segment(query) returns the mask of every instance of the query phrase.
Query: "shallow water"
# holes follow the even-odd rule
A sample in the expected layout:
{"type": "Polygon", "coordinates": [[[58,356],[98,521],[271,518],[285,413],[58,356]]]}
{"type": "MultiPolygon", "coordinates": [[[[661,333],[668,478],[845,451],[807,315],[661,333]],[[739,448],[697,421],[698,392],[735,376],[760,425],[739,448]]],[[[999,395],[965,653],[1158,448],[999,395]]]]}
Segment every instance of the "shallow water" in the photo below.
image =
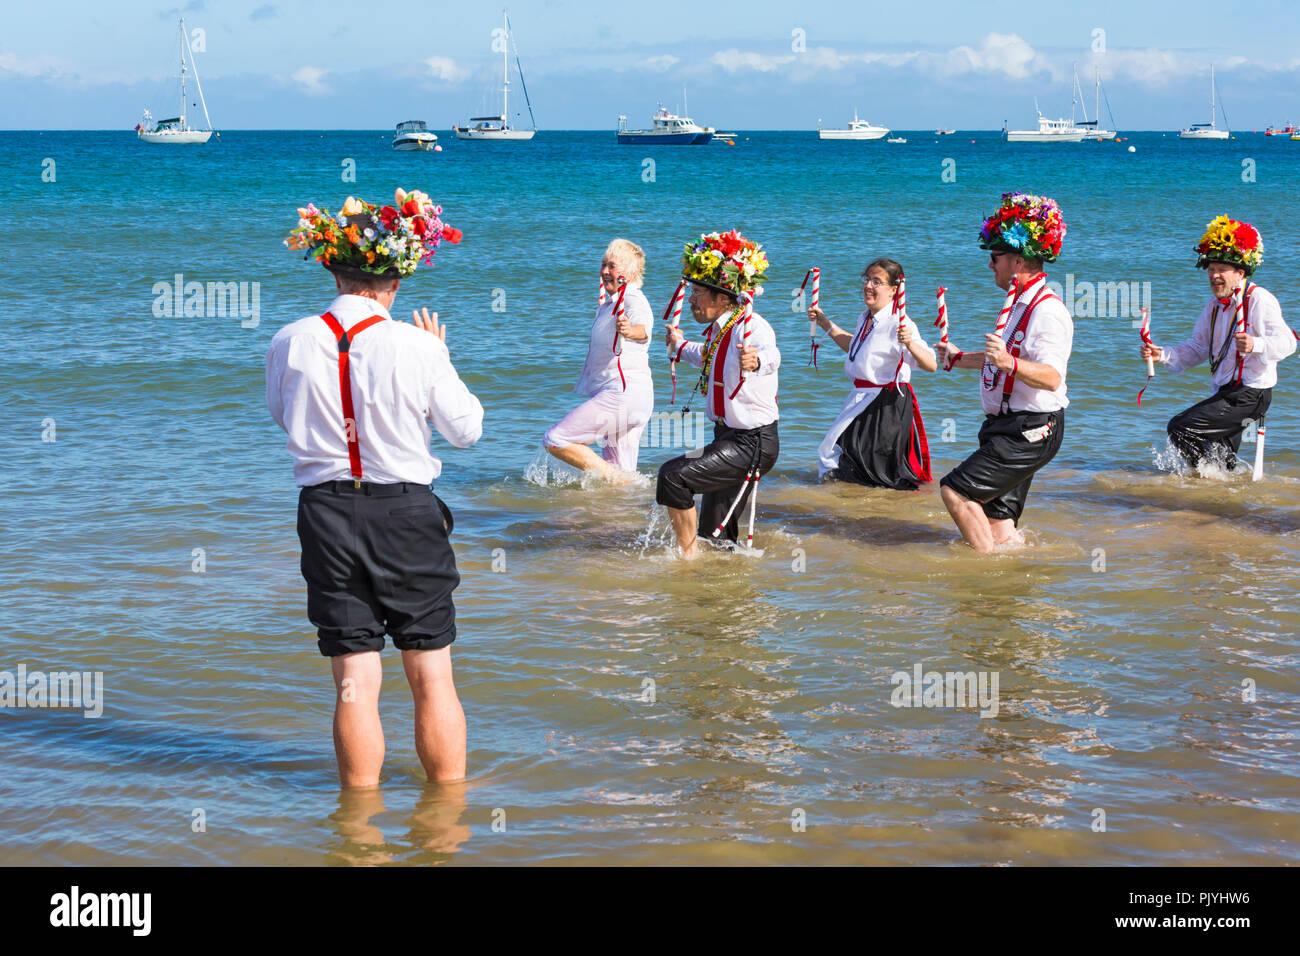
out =
{"type": "MultiPolygon", "coordinates": [[[[1274,863],[1292,860],[1300,843],[1296,584],[1300,553],[1300,426],[1292,358],[1273,396],[1266,477],[1161,471],[1164,422],[1209,390],[1207,370],[1159,375],[1138,408],[1143,371],[1131,315],[1077,318],[1064,446],[1029,494],[1025,548],[981,559],[958,543],[935,489],[906,494],[815,483],[816,447],[848,388],[829,350],[809,369],[806,325],[787,305],[807,266],[822,266],[822,306],[843,326],[858,312],[856,275],[867,258],[891,254],[906,265],[912,314],[928,329],[934,285],[946,284],[955,342],[973,343],[1000,304],[973,237],[1003,189],[1031,188],[1060,198],[1070,229],[1054,278],[1152,283],[1155,340],[1180,341],[1208,293],[1189,250],[1206,221],[1223,210],[1260,226],[1269,256],[1257,279],[1295,308],[1297,151],[1259,136],[1199,145],[1138,133],[1131,143],[1009,149],[989,134],[868,151],[792,133],[757,133],[733,147],[657,152],[655,182],[643,182],[640,150],[614,147],[608,134],[548,134],[516,151],[451,144],[435,157],[391,154],[386,133],[230,133],[198,152],[147,149],[125,133],[0,133],[0,163],[17,207],[34,211],[1,264],[10,348],[3,453],[11,464],[0,551],[0,669],[103,671],[104,717],[50,709],[0,709],[0,861],[7,863],[1274,863]],[[329,725],[333,686],[305,617],[290,461],[263,404],[263,354],[276,328],[329,302],[325,276],[279,246],[299,202],[335,205],[350,192],[381,199],[396,185],[428,187],[467,239],[402,288],[397,307],[431,304],[449,323],[453,361],[487,408],[484,440],[468,451],[435,443],[446,467],[436,489],[456,513],[459,630],[454,661],[470,728],[469,780],[458,787],[426,787],[410,736],[411,700],[390,647],[383,703],[389,751],[380,793],[338,795],[329,725]],[[619,233],[646,245],[651,303],[667,302],[677,245],[699,229],[736,226],[766,244],[775,267],[760,306],[782,339],[781,460],[761,485],[755,555],[706,550],[692,565],[676,561],[649,479],[680,447],[643,448],[639,484],[616,489],[577,479],[539,453],[541,433],[573,405],[604,241],[619,233]],[[260,282],[260,319],[155,317],[153,285],[180,272],[188,278],[260,282]],[[892,676],[914,669],[998,676],[998,709],[892,706],[892,676]],[[1240,183],[1240,156],[1258,160],[1259,182],[1240,183]],[[357,159],[357,184],[339,182],[344,157],[357,159]],[[44,157],[57,159],[57,183],[40,181],[44,157]],[[957,183],[940,180],[943,159],[956,158],[957,183]]],[[[975,375],[917,376],[937,476],[972,450],[980,418],[975,375]]],[[[667,370],[655,359],[659,410],[667,410],[667,370]]]]}

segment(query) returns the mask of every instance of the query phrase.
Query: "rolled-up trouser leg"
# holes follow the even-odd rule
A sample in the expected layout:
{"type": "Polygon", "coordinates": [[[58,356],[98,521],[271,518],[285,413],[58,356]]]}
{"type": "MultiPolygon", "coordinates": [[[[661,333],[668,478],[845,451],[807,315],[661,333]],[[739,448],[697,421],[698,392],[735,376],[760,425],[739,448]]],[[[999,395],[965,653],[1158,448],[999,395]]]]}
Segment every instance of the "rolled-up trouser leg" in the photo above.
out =
{"type": "MultiPolygon", "coordinates": [[[[699,517],[698,534],[709,538],[744,486],[747,473],[757,464],[760,474],[765,474],[776,462],[779,452],[776,422],[756,429],[737,431],[720,424],[715,426],[715,439],[701,450],[672,459],[661,466],[656,495],[657,502],[671,508],[685,510],[693,507],[695,494],[703,494],[699,517]]],[[[736,541],[740,516],[744,510],[744,501],[735,508],[724,532],[729,540],[736,541]]]]}
{"type": "Polygon", "coordinates": [[[1185,459],[1193,466],[1206,458],[1224,457],[1224,466],[1231,470],[1238,465],[1237,455],[1247,421],[1257,421],[1265,415],[1271,403],[1271,389],[1259,389],[1229,384],[1222,387],[1215,394],[1172,418],[1167,428],[1170,440],[1185,459]]]}

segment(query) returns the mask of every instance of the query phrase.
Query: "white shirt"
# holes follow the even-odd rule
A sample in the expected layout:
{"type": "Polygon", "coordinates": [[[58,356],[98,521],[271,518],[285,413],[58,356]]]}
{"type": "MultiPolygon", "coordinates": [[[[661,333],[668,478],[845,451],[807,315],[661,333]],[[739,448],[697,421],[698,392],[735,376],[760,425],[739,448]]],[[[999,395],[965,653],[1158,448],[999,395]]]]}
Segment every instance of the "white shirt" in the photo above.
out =
{"type": "MultiPolygon", "coordinates": [[[[1055,391],[1030,387],[1017,374],[1010,398],[1010,411],[1048,412],[1066,408],[1069,404],[1066,394],[1066,376],[1069,357],[1072,349],[1073,325],[1069,312],[1062,301],[1050,292],[1045,292],[1034,308],[1025,330],[1019,358],[1051,366],[1060,374],[1060,386],[1055,391]]],[[[995,415],[1000,413],[1006,372],[999,373],[994,389],[984,388],[985,378],[991,379],[994,371],[986,362],[981,375],[980,393],[983,412],[995,415]]],[[[1045,276],[1030,284],[1017,298],[1002,336],[1008,344],[1020,319],[1047,280],[1045,276]]]]}
{"type": "MultiPolygon", "coordinates": [[[[479,439],[482,429],[483,407],[453,369],[445,343],[413,325],[391,320],[383,305],[366,297],[341,294],[327,309],[345,330],[376,313],[390,319],[365,328],[350,345],[349,366],[363,480],[379,483],[431,483],[441,472],[441,462],[430,452],[431,422],[451,445],[467,448],[479,439]]],[[[266,358],[267,405],[273,419],[287,432],[287,448],[293,458],[296,484],[303,486],[352,477],[341,401],[337,339],[322,317],[310,316],[284,326],[272,339],[266,358]]]]}
{"type": "MultiPolygon", "coordinates": [[[[846,376],[851,380],[860,379],[882,387],[894,382],[896,369],[898,383],[910,382],[912,369],[919,367],[918,362],[907,347],[899,343],[897,338],[900,322],[891,317],[892,302],[872,315],[867,309],[861,313],[844,362],[846,376]],[[871,329],[860,339],[867,321],[873,321],[871,329]],[[899,367],[900,355],[904,363],[899,367]]],[[[934,353],[922,340],[921,333],[913,320],[905,316],[901,320],[906,322],[915,341],[920,343],[933,357],[934,353]]]]}
{"type": "MultiPolygon", "coordinates": [[[[1252,351],[1247,354],[1243,366],[1242,385],[1254,388],[1272,388],[1277,382],[1277,363],[1296,351],[1297,341],[1283,319],[1279,303],[1274,295],[1258,285],[1254,285],[1250,292],[1247,314],[1247,332],[1252,336],[1252,351]]],[[[1215,314],[1220,306],[1218,299],[1211,297],[1197,320],[1191,338],[1177,346],[1163,349],[1160,361],[1174,371],[1179,371],[1211,361],[1236,333],[1232,308],[1223,308],[1216,319],[1215,314]]],[[[1228,345],[1222,361],[1212,375],[1212,384],[1216,389],[1236,381],[1237,353],[1234,341],[1228,345]]]]}
{"type": "MultiPolygon", "coordinates": [[[[742,341],[744,322],[738,318],[724,352],[720,345],[713,362],[723,361],[723,419],[726,425],[736,429],[752,429],[778,421],[779,415],[776,401],[780,355],[773,329],[757,312],[751,314],[750,335],[747,342],[757,350],[760,364],[756,371],[744,373],[744,385],[732,400],[732,395],[741,379],[740,354],[736,346],[742,341]]],[[[708,326],[704,343],[688,342],[681,346],[676,358],[698,368],[703,368],[705,345],[720,333],[731,313],[727,312],[708,326]]],[[[713,387],[710,380],[708,395],[704,396],[706,413],[711,420],[717,421],[712,399],[713,387]]],[[[715,373],[711,368],[710,379],[715,373]]]]}
{"type": "Polygon", "coordinates": [[[614,315],[617,292],[598,308],[591,330],[588,353],[583,370],[574,391],[591,397],[605,390],[624,391],[624,377],[628,388],[652,392],[653,388],[648,355],[650,342],[649,337],[654,328],[652,310],[638,283],[628,283],[624,299],[624,307],[629,325],[642,325],[647,333],[647,340],[639,343],[625,337],[618,337],[615,345],[617,324],[614,315]]]}

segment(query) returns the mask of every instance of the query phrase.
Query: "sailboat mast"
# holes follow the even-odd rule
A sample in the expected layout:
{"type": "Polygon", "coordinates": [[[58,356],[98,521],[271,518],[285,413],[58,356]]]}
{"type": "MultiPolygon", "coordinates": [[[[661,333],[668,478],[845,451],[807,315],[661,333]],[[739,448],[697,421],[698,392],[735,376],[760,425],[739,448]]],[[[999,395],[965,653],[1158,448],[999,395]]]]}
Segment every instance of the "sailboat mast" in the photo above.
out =
{"type": "Polygon", "coordinates": [[[506,12],[503,9],[503,28],[506,32],[503,36],[503,125],[508,126],[508,90],[509,86],[508,75],[508,51],[509,45],[507,41],[508,33],[508,20],[506,12]]]}
{"type": "Polygon", "coordinates": [[[1100,90],[1099,67],[1095,67],[1095,77],[1096,81],[1095,90],[1095,117],[1098,121],[1099,126],[1099,116],[1100,118],[1099,106],[1100,90]]]}
{"type": "Polygon", "coordinates": [[[179,23],[181,99],[179,117],[182,130],[187,128],[186,119],[186,104],[187,100],[186,85],[185,28],[183,18],[179,23]]]}
{"type": "Polygon", "coordinates": [[[1214,90],[1214,66],[1212,62],[1211,67],[1211,87],[1210,110],[1210,125],[1211,129],[1215,128],[1215,113],[1214,90]]]}

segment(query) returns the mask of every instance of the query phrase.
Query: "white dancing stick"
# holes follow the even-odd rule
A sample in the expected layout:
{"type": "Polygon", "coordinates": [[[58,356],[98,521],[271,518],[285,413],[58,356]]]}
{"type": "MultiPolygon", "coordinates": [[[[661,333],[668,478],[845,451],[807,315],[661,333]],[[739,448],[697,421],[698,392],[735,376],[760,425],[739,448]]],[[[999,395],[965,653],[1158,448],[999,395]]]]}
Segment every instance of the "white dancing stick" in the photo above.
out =
{"type": "Polygon", "coordinates": [[[1006,298],[998,317],[995,329],[995,334],[1002,335],[1010,317],[1018,292],[1017,283],[1017,279],[1013,277],[1009,286],[1006,298]]]}
{"type": "MultiPolygon", "coordinates": [[[[743,324],[743,331],[741,344],[742,348],[747,344],[747,340],[751,333],[751,329],[753,309],[753,292],[743,292],[741,296],[743,311],[741,319],[743,324]]],[[[739,380],[730,397],[733,401],[745,382],[745,375],[742,367],[739,372],[739,380]]]]}
{"type": "MultiPolygon", "coordinates": [[[[681,279],[664,314],[664,320],[673,328],[678,328],[680,317],[682,311],[687,280],[681,279]]],[[[669,359],[672,390],[670,405],[675,403],[675,396],[677,385],[677,363],[675,356],[680,348],[670,344],[667,348],[667,355],[669,359]]]]}
{"type": "Polygon", "coordinates": [[[606,300],[606,295],[607,295],[603,279],[600,282],[599,290],[598,307],[603,305],[606,300]]]}
{"type": "Polygon", "coordinates": [[[754,525],[755,521],[757,488],[758,482],[761,476],[755,468],[754,473],[753,486],[751,491],[746,548],[752,549],[754,525]]]}
{"type": "Polygon", "coordinates": [[[614,308],[614,316],[616,323],[616,328],[612,344],[612,351],[614,355],[621,355],[621,351],[620,335],[617,329],[617,321],[625,315],[624,299],[627,286],[626,280],[623,276],[619,276],[617,280],[618,286],[618,293],[614,308]]]}
{"type": "Polygon", "coordinates": [[[1265,445],[1265,426],[1262,418],[1258,423],[1257,427],[1256,448],[1254,467],[1252,478],[1253,481],[1257,482],[1261,480],[1263,476],[1263,468],[1265,445]]]}
{"type": "MultiPolygon", "coordinates": [[[[1151,345],[1149,310],[1144,307],[1141,311],[1141,326],[1140,335],[1143,342],[1148,345],[1151,345]]],[[[1148,355],[1146,362],[1149,378],[1154,376],[1154,358],[1148,355]]]]}
{"type": "MultiPolygon", "coordinates": [[[[756,470],[750,470],[747,473],[740,492],[733,501],[721,522],[713,532],[712,537],[717,538],[731,518],[738,504],[743,498],[752,478],[756,481],[756,470]]],[[[752,519],[751,517],[750,535],[752,539],[752,519]]]]}
{"type": "Polygon", "coordinates": [[[948,330],[949,324],[945,298],[946,288],[939,286],[936,294],[937,298],[938,316],[934,325],[940,329],[940,341],[947,344],[949,340],[949,335],[948,330]]]}

